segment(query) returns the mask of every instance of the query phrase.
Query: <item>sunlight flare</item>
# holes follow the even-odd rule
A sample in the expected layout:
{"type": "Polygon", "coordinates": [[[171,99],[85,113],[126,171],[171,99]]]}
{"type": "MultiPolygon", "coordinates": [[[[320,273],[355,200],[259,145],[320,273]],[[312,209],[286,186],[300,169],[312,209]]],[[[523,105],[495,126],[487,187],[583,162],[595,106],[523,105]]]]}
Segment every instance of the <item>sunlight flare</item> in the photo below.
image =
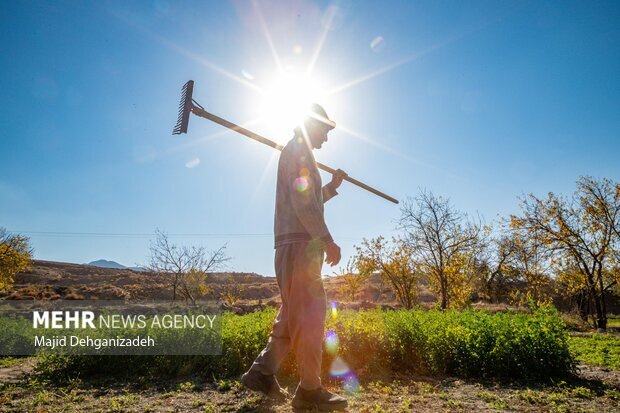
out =
{"type": "Polygon", "coordinates": [[[289,133],[306,118],[311,104],[315,102],[322,102],[325,97],[324,89],[319,81],[314,78],[307,75],[289,71],[280,74],[276,77],[265,87],[259,107],[259,115],[269,126],[280,133],[287,132],[289,133]]]}
{"type": "Polygon", "coordinates": [[[259,6],[256,0],[253,0],[252,3],[260,24],[262,30],[269,47],[274,60],[274,62],[279,72],[284,71],[282,66],[281,61],[275,47],[273,40],[269,31],[266,23],[259,6]]]}

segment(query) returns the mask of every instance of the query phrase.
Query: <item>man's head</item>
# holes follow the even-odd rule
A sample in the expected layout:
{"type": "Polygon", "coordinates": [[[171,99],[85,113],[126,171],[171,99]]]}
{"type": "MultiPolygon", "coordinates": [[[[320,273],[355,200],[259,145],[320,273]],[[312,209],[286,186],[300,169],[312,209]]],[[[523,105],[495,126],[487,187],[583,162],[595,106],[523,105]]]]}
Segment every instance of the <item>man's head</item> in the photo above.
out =
{"type": "Polygon", "coordinates": [[[315,149],[320,149],[323,143],[328,141],[327,134],[330,130],[334,129],[336,125],[335,122],[329,119],[323,107],[315,103],[310,106],[310,113],[304,122],[302,126],[296,128],[295,131],[298,137],[306,136],[309,144],[315,149]],[[305,135],[303,130],[305,127],[305,135]]]}

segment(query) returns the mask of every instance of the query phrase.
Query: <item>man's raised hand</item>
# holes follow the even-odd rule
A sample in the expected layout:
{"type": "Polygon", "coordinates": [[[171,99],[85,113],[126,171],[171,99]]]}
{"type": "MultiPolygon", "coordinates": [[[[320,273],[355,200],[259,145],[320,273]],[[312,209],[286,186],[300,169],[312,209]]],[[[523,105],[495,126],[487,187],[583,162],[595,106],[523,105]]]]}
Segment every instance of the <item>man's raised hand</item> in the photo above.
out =
{"type": "Polygon", "coordinates": [[[330,184],[331,185],[333,189],[337,189],[341,184],[344,178],[348,176],[348,174],[344,171],[340,169],[337,169],[333,175],[330,184]]]}

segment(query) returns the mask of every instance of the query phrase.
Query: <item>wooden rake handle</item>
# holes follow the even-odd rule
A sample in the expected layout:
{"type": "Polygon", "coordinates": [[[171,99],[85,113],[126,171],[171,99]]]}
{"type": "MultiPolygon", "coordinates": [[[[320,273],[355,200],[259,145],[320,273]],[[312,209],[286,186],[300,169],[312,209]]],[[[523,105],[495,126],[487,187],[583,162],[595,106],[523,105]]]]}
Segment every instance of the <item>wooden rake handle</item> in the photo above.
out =
{"type": "MultiPolygon", "coordinates": [[[[208,112],[202,108],[193,104],[192,103],[191,112],[197,116],[205,118],[232,130],[252,139],[262,143],[280,151],[283,149],[283,145],[277,143],[253,132],[240,126],[208,112]]],[[[398,204],[398,200],[349,176],[343,177],[343,179],[361,188],[366,190],[391,202],[398,204]]],[[[337,174],[336,170],[323,164],[317,162],[317,167],[331,174],[337,174]]]]}

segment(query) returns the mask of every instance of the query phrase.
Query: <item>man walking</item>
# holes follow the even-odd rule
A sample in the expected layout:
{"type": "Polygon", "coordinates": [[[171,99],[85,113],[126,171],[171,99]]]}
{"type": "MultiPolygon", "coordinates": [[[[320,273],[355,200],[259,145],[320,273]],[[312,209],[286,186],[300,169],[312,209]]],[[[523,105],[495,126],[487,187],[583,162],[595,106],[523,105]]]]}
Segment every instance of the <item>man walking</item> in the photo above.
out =
{"type": "Polygon", "coordinates": [[[320,379],[322,352],[327,303],[321,275],[323,259],[332,266],[337,265],[341,257],[340,248],[334,241],[325,223],[323,203],[335,196],[345,174],[340,169],[324,187],[311,149],[320,149],[323,143],[327,141],[327,133],[335,127],[335,123],[329,119],[324,109],[319,104],[312,104],[310,116],[295,130],[295,135],[282,150],[278,166],[275,217],[275,270],[282,300],[282,305],[276,318],[266,347],[258,356],[249,370],[242,376],[241,381],[246,387],[277,399],[286,398],[286,392],[280,388],[275,376],[285,356],[292,348],[295,352],[300,380],[292,402],[293,408],[317,408],[324,411],[347,408],[347,399],[323,389],[320,379]]]}

